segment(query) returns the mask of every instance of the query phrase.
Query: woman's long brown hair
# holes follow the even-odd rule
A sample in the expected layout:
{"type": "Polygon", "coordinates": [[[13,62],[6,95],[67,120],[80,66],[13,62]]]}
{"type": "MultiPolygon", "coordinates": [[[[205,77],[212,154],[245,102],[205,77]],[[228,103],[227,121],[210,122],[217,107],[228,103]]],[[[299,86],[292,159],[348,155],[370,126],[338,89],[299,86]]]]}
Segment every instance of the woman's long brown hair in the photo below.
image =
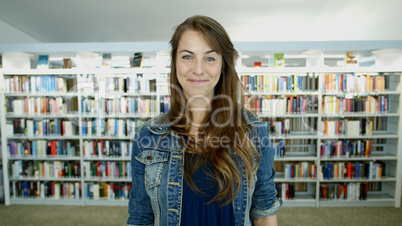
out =
{"type": "MultiPolygon", "coordinates": [[[[224,28],[217,22],[209,17],[201,16],[195,16],[189,18],[177,27],[170,42],[171,46],[171,59],[170,90],[171,94],[170,103],[169,120],[172,124],[170,129],[185,140],[190,141],[190,145],[183,147],[186,152],[196,153],[196,157],[186,160],[184,166],[184,176],[190,187],[197,192],[202,192],[196,187],[192,177],[197,170],[201,169],[209,174],[218,187],[217,195],[209,202],[217,201],[221,206],[231,203],[238,193],[242,185],[242,176],[245,170],[247,185],[251,186],[252,178],[257,169],[259,157],[258,152],[248,136],[250,131],[243,114],[242,86],[235,69],[235,64],[238,54],[224,28]],[[207,125],[198,130],[203,133],[202,142],[195,143],[189,132],[191,127],[189,118],[182,115],[186,110],[186,100],[183,94],[183,90],[177,78],[176,67],[177,50],[181,36],[187,29],[199,32],[213,50],[222,55],[222,72],[214,91],[215,98],[211,102],[211,108],[202,121],[207,125]],[[204,166],[208,162],[212,169],[211,173],[207,172],[204,166]],[[223,145],[216,145],[216,139],[223,141],[223,145]]],[[[192,117],[190,112],[188,116],[192,117]]],[[[185,142],[181,142],[183,146],[185,142]]]]}

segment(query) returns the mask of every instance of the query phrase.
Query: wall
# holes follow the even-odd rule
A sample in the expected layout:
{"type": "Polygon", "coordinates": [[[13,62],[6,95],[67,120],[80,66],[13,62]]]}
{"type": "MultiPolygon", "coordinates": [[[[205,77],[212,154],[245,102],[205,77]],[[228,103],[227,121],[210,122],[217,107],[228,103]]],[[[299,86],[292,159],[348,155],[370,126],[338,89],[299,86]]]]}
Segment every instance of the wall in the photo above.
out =
{"type": "Polygon", "coordinates": [[[9,43],[37,43],[41,42],[32,37],[10,25],[1,20],[0,21],[0,29],[1,33],[0,38],[0,43],[4,44],[9,43]]]}

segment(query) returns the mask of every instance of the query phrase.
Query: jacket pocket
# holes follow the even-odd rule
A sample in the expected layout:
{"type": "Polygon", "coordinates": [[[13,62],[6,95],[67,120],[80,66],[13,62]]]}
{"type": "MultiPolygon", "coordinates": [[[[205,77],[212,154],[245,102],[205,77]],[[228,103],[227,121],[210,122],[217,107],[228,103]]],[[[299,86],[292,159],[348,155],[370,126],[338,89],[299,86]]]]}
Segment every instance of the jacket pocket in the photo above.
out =
{"type": "Polygon", "coordinates": [[[166,163],[168,159],[168,153],[166,152],[156,150],[152,149],[144,149],[144,150],[134,158],[138,160],[138,161],[144,164],[145,164],[145,185],[149,188],[151,188],[157,186],[161,183],[161,179],[163,168],[166,163]]]}

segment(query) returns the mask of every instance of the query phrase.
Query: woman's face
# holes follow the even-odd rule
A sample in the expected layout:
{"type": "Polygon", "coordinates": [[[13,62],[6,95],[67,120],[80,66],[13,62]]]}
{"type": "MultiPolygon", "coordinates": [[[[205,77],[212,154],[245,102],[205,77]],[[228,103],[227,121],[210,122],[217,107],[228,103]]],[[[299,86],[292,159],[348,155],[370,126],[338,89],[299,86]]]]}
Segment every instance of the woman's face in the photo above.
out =
{"type": "Polygon", "coordinates": [[[222,55],[217,53],[210,47],[202,36],[197,31],[187,30],[182,35],[179,42],[176,59],[176,71],[178,80],[183,89],[184,94],[187,99],[197,96],[204,96],[212,100],[214,96],[214,88],[219,80],[222,68],[222,55]]]}

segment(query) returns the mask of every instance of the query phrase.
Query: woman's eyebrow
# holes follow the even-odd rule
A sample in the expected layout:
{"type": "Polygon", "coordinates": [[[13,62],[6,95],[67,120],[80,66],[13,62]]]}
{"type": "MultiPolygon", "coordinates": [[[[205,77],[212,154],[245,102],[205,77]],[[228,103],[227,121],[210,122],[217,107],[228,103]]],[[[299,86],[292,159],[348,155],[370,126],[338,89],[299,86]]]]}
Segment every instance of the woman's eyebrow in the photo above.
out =
{"type": "MultiPolygon", "coordinates": [[[[189,50],[182,50],[178,53],[187,52],[191,54],[193,54],[195,53],[189,50]]],[[[210,50],[206,52],[204,53],[206,54],[210,54],[208,53],[217,52],[214,50],[210,50]]]]}

